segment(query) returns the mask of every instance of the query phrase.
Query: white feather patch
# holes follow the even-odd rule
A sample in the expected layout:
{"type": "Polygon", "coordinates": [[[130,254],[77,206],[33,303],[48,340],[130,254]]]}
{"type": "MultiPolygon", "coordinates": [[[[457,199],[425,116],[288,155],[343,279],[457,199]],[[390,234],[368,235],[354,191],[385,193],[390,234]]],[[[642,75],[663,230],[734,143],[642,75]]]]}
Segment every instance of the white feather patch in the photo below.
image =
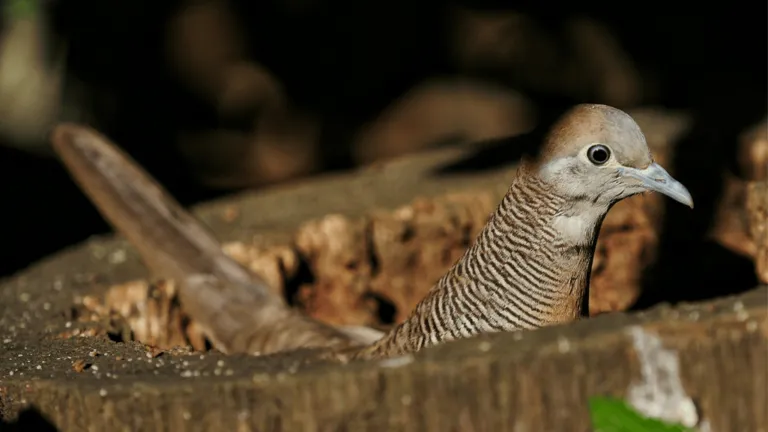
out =
{"type": "Polygon", "coordinates": [[[581,215],[577,216],[561,216],[554,217],[553,225],[560,235],[566,242],[577,245],[588,245],[593,238],[594,230],[594,221],[589,220],[581,215]]]}
{"type": "Polygon", "coordinates": [[[356,341],[363,344],[371,344],[382,338],[386,334],[378,330],[363,326],[337,326],[336,328],[347,336],[356,341]]]}

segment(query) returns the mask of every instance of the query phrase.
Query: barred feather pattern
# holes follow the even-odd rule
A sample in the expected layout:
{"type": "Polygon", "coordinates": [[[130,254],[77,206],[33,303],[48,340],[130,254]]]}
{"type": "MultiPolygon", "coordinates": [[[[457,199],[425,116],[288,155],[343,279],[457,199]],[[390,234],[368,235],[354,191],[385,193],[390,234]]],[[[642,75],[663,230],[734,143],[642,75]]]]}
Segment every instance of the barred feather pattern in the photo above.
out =
{"type": "MultiPolygon", "coordinates": [[[[553,219],[571,208],[567,198],[556,194],[552,187],[538,178],[531,166],[523,165],[518,171],[509,190],[475,241],[455,264],[435,285],[407,319],[380,340],[358,353],[357,358],[375,358],[414,352],[435,344],[485,333],[528,329],[575,320],[583,313],[596,236],[588,245],[570,244],[553,226],[553,219]]],[[[595,234],[601,222],[601,218],[596,223],[595,234]]]]}

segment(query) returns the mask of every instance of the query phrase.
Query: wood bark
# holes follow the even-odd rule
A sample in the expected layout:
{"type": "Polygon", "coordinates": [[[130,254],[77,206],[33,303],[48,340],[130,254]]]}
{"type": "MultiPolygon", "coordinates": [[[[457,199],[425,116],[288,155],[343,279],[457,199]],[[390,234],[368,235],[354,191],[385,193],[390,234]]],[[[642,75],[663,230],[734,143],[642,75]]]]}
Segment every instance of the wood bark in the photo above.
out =
{"type": "MultiPolygon", "coordinates": [[[[553,327],[533,332],[468,339],[425,350],[417,356],[345,365],[317,364],[302,367],[301,354],[269,358],[190,355],[151,359],[147,367],[138,355],[130,373],[119,367],[128,360],[95,359],[101,375],[48,378],[40,372],[24,377],[4,378],[0,390],[0,410],[10,420],[24,407],[33,406],[62,432],[83,430],[264,431],[314,430],[492,431],[551,430],[591,431],[587,399],[594,395],[624,397],[632,386],[643,385],[642,367],[656,367],[670,360],[657,355],[646,361],[628,333],[633,329],[658,340],[679,362],[679,375],[686,395],[698,406],[697,417],[714,431],[766,430],[767,378],[766,364],[768,350],[765,287],[743,296],[700,305],[675,308],[663,307],[642,315],[606,315],[565,327],[553,327]],[[120,375],[119,379],[104,377],[109,372],[120,375]]],[[[70,355],[78,351],[76,344],[61,344],[57,355],[70,355]]]]}

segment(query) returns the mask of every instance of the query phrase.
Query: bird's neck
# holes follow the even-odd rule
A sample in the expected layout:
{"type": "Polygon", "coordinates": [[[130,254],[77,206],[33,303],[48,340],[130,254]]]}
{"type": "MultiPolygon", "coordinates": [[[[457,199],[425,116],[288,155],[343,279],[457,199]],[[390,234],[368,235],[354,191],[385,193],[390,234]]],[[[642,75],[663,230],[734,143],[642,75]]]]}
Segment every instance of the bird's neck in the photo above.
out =
{"type": "Polygon", "coordinates": [[[575,320],[585,313],[587,300],[589,277],[597,234],[607,208],[597,208],[586,200],[567,198],[556,193],[555,188],[539,179],[533,166],[523,164],[509,190],[476,240],[461,258],[438,282],[407,319],[371,348],[378,355],[390,355],[413,351],[448,340],[469,337],[482,333],[528,329],[575,320]]]}

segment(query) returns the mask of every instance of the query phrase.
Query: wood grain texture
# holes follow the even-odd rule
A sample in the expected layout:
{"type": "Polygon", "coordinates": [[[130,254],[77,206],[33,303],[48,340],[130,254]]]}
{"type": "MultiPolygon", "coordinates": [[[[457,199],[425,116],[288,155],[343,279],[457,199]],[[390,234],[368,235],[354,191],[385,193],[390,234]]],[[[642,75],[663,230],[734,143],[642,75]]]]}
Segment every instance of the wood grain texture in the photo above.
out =
{"type": "MultiPolygon", "coordinates": [[[[565,327],[550,327],[517,337],[512,334],[458,341],[422,351],[418,356],[397,361],[355,363],[344,366],[316,364],[302,367],[302,355],[269,358],[225,359],[232,375],[173,379],[162,372],[174,368],[168,358],[159,378],[140,373],[117,381],[83,377],[76,380],[18,378],[2,380],[0,407],[6,416],[31,403],[63,432],[84,430],[263,431],[373,431],[386,430],[421,431],[591,431],[586,401],[589,395],[625,396],[629,386],[641,379],[639,359],[627,331],[637,325],[651,335],[659,335],[664,347],[677,353],[683,386],[714,431],[765,431],[768,425],[764,408],[768,402],[765,365],[768,360],[768,311],[766,305],[767,287],[737,297],[694,306],[663,307],[642,315],[607,315],[565,327]]],[[[197,371],[212,372],[222,357],[211,356],[202,361],[193,355],[179,358],[197,371]]]]}

